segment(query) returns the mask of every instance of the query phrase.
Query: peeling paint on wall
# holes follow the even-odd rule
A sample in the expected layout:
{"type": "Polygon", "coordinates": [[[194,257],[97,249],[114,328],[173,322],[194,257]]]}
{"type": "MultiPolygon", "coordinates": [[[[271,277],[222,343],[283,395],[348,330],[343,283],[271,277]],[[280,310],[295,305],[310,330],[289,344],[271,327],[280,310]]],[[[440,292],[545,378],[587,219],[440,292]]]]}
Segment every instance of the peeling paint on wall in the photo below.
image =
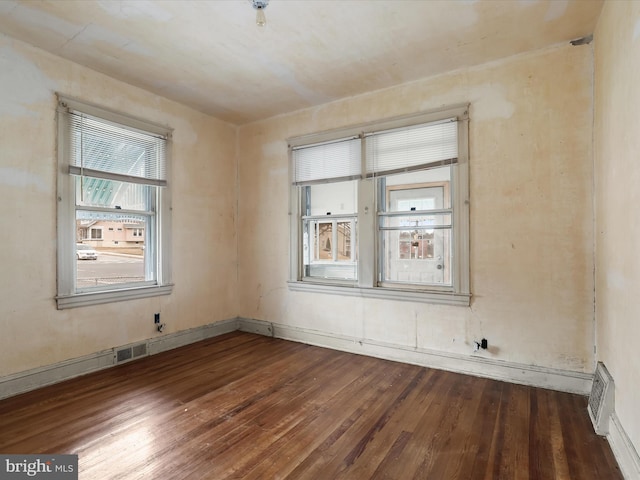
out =
{"type": "Polygon", "coordinates": [[[238,303],[241,317],[267,319],[290,326],[385,343],[472,356],[472,341],[488,337],[492,359],[586,372],[593,366],[593,277],[591,189],[592,166],[588,159],[592,142],[590,97],[592,56],[589,49],[578,49],[566,45],[363,95],[241,127],[239,146],[239,186],[238,219],[246,232],[260,232],[262,249],[256,249],[255,236],[239,233],[238,303]],[[474,296],[471,308],[283,291],[273,292],[274,300],[257,304],[256,285],[285,284],[289,274],[288,251],[289,233],[286,212],[289,189],[285,174],[288,163],[284,146],[270,154],[289,135],[322,131],[464,102],[470,102],[470,124],[471,252],[471,280],[474,296]],[[567,224],[561,233],[544,230],[549,221],[567,224]],[[512,190],[512,197],[506,198],[501,192],[512,190]],[[570,120],[576,128],[563,128],[570,120]],[[564,173],[557,179],[558,167],[564,173]]]}
{"type": "Polygon", "coordinates": [[[476,86],[471,89],[469,98],[474,107],[474,120],[510,119],[515,111],[515,105],[506,98],[506,90],[504,86],[500,84],[491,83],[476,86]]]}
{"type": "Polygon", "coordinates": [[[0,34],[0,216],[8,227],[0,233],[0,259],[0,285],[3,295],[0,305],[0,377],[146,339],[151,335],[146,319],[160,310],[173,331],[186,330],[236,316],[236,184],[235,150],[237,142],[235,127],[178,104],[113,79],[0,34]],[[173,128],[171,185],[174,193],[172,204],[173,277],[177,287],[171,295],[135,301],[104,304],[88,318],[84,309],[56,310],[54,300],[56,280],[56,164],[55,91],[61,91],[111,110],[173,128]],[[197,235],[212,241],[193,242],[197,235]]]}
{"type": "Polygon", "coordinates": [[[52,98],[52,91],[56,90],[54,82],[43,74],[41,70],[28,59],[9,47],[2,47],[0,51],[0,86],[0,115],[27,116],[36,116],[35,112],[31,110],[30,106],[52,98]]]}

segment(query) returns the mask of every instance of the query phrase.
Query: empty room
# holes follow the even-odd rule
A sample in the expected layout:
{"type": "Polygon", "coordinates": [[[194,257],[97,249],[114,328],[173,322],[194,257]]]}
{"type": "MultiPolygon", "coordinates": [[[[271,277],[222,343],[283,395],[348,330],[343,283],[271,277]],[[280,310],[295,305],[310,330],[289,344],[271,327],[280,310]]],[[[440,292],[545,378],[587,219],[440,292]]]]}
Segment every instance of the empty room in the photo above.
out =
{"type": "Polygon", "coordinates": [[[0,478],[162,479],[640,479],[640,309],[639,214],[629,202],[640,195],[640,0],[0,0],[0,478]]]}

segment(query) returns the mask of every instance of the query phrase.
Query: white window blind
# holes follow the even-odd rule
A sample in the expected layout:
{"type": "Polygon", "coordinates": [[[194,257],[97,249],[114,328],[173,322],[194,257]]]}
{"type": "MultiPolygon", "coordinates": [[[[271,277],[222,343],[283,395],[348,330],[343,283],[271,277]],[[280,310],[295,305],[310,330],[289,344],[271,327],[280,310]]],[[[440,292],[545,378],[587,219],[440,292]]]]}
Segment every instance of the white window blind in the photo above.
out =
{"type": "Polygon", "coordinates": [[[366,152],[366,169],[367,176],[404,172],[418,169],[434,167],[456,163],[458,155],[458,124],[455,118],[448,120],[371,133],[365,136],[366,152]]]}
{"type": "Polygon", "coordinates": [[[68,111],[69,145],[69,174],[78,175],[159,186],[167,186],[165,159],[166,137],[143,132],[122,126],[75,111],[68,111]]]}
{"type": "Polygon", "coordinates": [[[330,181],[349,180],[361,177],[361,141],[358,137],[301,147],[293,148],[294,180],[295,185],[302,185],[330,181]]]}

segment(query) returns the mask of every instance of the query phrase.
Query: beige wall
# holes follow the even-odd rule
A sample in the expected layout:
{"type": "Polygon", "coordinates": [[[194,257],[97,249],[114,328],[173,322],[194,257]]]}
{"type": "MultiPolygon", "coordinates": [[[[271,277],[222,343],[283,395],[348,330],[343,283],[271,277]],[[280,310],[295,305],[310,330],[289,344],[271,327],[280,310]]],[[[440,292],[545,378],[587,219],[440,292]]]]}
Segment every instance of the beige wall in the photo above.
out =
{"type": "Polygon", "coordinates": [[[241,127],[237,139],[235,128],[170,101],[129,86],[0,35],[0,184],[0,214],[5,227],[0,234],[0,286],[4,295],[0,304],[0,376],[155,336],[151,314],[160,311],[170,333],[238,315],[336,334],[468,355],[473,341],[486,336],[491,348],[482,355],[506,361],[586,372],[593,370],[592,131],[592,47],[561,46],[356,97],[241,127]],[[293,292],[288,291],[288,164],[285,138],[463,102],[470,102],[471,196],[471,280],[474,297],[470,308],[293,292]],[[171,296],[61,311],[55,310],[55,91],[173,127],[173,246],[175,291],[171,296]]]}
{"type": "Polygon", "coordinates": [[[0,35],[0,242],[0,376],[76,357],[155,336],[152,314],[159,311],[169,333],[236,316],[235,162],[236,128],[182,106],[0,35]],[[62,311],[56,310],[56,220],[55,91],[174,128],[172,188],[173,192],[173,278],[176,284],[173,295],[62,311]]]}
{"type": "Polygon", "coordinates": [[[640,284],[640,219],[636,199],[640,202],[640,120],[639,116],[640,96],[640,2],[605,2],[595,35],[595,161],[596,183],[596,290],[597,356],[607,366],[615,381],[615,409],[621,423],[636,448],[640,452],[640,304],[638,300],[640,284]]]}
{"type": "Polygon", "coordinates": [[[473,340],[487,337],[491,349],[482,354],[500,360],[585,372],[593,371],[594,316],[593,311],[592,109],[592,46],[562,46],[337,102],[241,127],[239,147],[239,315],[339,335],[471,355],[473,340]],[[471,262],[472,306],[465,308],[288,291],[288,167],[286,138],[464,102],[470,102],[471,262]]]}

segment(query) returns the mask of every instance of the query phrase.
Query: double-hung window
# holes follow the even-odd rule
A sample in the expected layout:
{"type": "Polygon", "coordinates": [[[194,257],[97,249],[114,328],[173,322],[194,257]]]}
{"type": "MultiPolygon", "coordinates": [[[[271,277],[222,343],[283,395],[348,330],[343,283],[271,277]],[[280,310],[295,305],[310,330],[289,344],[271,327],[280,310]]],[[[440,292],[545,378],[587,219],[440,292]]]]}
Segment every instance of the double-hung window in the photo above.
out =
{"type": "Polygon", "coordinates": [[[291,163],[291,288],[295,289],[462,305],[469,303],[468,106],[462,106],[290,139],[291,163]]]}
{"type": "Polygon", "coordinates": [[[170,194],[168,176],[171,133],[169,129],[60,96],[57,113],[58,130],[58,308],[66,308],[167,294],[171,293],[170,268],[170,194]],[[136,239],[129,240],[122,234],[123,230],[135,232],[136,239]],[[78,250],[95,250],[93,255],[79,255],[78,250]]]}
{"type": "Polygon", "coordinates": [[[299,187],[303,201],[301,214],[302,252],[303,275],[307,278],[318,278],[338,280],[357,280],[357,180],[361,175],[361,145],[360,138],[346,138],[298,149],[293,152],[295,164],[295,182],[299,187]]]}

